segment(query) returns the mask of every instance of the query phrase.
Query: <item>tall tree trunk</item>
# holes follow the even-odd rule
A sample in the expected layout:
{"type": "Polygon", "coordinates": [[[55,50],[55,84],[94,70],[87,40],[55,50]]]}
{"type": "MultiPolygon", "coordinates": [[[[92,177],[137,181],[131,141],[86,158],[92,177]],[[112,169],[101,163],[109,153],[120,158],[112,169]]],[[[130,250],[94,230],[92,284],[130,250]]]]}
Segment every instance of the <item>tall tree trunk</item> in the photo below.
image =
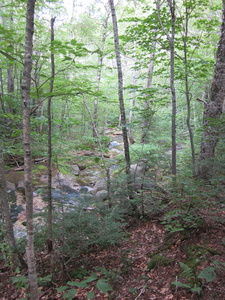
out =
{"type": "Polygon", "coordinates": [[[31,295],[30,300],[38,300],[38,292],[37,277],[35,256],[34,249],[34,237],[33,214],[33,198],[32,175],[31,145],[30,128],[30,119],[31,103],[30,93],[31,81],[32,59],[33,40],[34,24],[34,14],[35,4],[36,0],[27,0],[26,25],[26,35],[25,50],[24,65],[22,85],[23,128],[23,137],[24,159],[24,183],[25,187],[26,207],[26,212],[27,242],[26,249],[28,268],[28,275],[31,295]]]}
{"type": "MultiPolygon", "coordinates": [[[[105,21],[103,25],[102,44],[101,43],[100,53],[98,57],[98,64],[97,77],[97,81],[96,92],[99,92],[100,85],[102,73],[102,68],[104,56],[104,52],[105,44],[107,34],[108,22],[109,18],[109,14],[107,11],[107,15],[105,21]]],[[[96,96],[94,102],[94,113],[93,117],[94,123],[93,133],[93,137],[97,138],[96,133],[96,132],[98,129],[98,96],[96,96]]]]}
{"type": "Polygon", "coordinates": [[[162,29],[166,35],[170,46],[170,84],[172,103],[172,126],[171,130],[172,148],[172,172],[174,183],[175,185],[176,181],[177,166],[176,159],[176,100],[175,79],[175,67],[174,63],[175,57],[175,48],[174,50],[175,44],[174,46],[175,38],[175,26],[176,22],[175,9],[175,0],[168,0],[171,18],[171,34],[168,33],[162,22],[162,20],[160,16],[160,8],[161,4],[159,0],[156,3],[157,12],[159,21],[162,29]]]}
{"type": "MultiPolygon", "coordinates": [[[[143,127],[142,137],[141,138],[141,142],[145,144],[148,140],[148,133],[151,121],[151,118],[153,114],[153,111],[150,112],[150,100],[148,99],[150,96],[149,92],[148,94],[147,92],[146,97],[147,99],[144,104],[144,111],[143,118],[144,118],[142,127],[143,127]]],[[[148,71],[147,88],[148,89],[150,89],[152,86],[152,81],[154,65],[154,59],[155,53],[153,52],[149,65],[148,71]]],[[[154,50],[155,48],[156,42],[154,42],[154,50]]]]}
{"type": "Polygon", "coordinates": [[[204,130],[203,135],[203,139],[201,143],[200,153],[199,158],[199,164],[197,174],[200,178],[209,179],[213,174],[212,164],[212,160],[215,155],[215,150],[218,140],[219,142],[220,128],[220,118],[223,111],[223,104],[225,97],[225,58],[225,1],[223,0],[223,8],[222,19],[221,32],[216,58],[215,68],[214,73],[214,77],[212,82],[210,94],[208,103],[206,109],[204,113],[203,124],[204,130]]]}
{"type": "Polygon", "coordinates": [[[4,95],[4,88],[3,88],[4,86],[2,72],[2,68],[0,68],[0,98],[1,108],[4,114],[6,110],[5,110],[4,95]]]}
{"type": "Polygon", "coordinates": [[[126,173],[130,178],[130,157],[129,146],[127,130],[126,117],[124,104],[123,89],[123,77],[121,60],[120,51],[117,21],[115,9],[113,0],[109,0],[109,2],[111,10],[113,26],[114,34],[114,41],[116,57],[117,64],[118,78],[118,94],[119,98],[120,108],[121,123],[123,136],[124,150],[126,165],[126,173]]]}
{"type": "Polygon", "coordinates": [[[184,44],[184,58],[185,78],[185,89],[186,97],[187,109],[187,113],[186,122],[189,133],[189,137],[191,146],[192,164],[192,170],[194,176],[195,174],[195,149],[194,145],[193,134],[191,126],[191,95],[189,89],[189,75],[188,77],[189,72],[188,68],[187,49],[188,29],[189,18],[189,14],[187,6],[186,5],[185,20],[185,25],[184,44]]]}
{"type": "Polygon", "coordinates": [[[172,130],[171,134],[172,138],[172,175],[174,176],[174,180],[176,180],[177,167],[176,160],[176,100],[175,81],[174,64],[175,52],[174,48],[175,34],[175,24],[176,20],[175,11],[175,0],[168,0],[169,4],[171,16],[171,36],[169,41],[170,43],[170,86],[172,98],[172,130]]]}
{"type": "MultiPolygon", "coordinates": [[[[51,102],[52,98],[51,95],[48,99],[47,114],[48,112],[48,158],[47,162],[48,176],[48,244],[47,242],[48,248],[48,253],[52,252],[53,248],[53,241],[52,220],[52,211],[53,207],[52,202],[52,129],[51,102]]],[[[51,53],[51,74],[50,89],[50,93],[54,92],[53,91],[55,72],[55,66],[54,55],[55,54],[51,53]]],[[[54,39],[54,26],[55,18],[51,18],[51,43],[53,43],[54,39]]],[[[51,268],[52,270],[53,263],[51,259],[51,268]]]]}
{"type": "MultiPolygon", "coordinates": [[[[128,137],[130,144],[133,144],[135,141],[133,137],[132,126],[133,111],[135,104],[135,99],[136,93],[134,89],[130,94],[130,104],[129,119],[128,136],[128,137]]],[[[136,86],[137,82],[137,77],[136,70],[133,70],[132,75],[132,85],[135,86],[136,86]]]]}

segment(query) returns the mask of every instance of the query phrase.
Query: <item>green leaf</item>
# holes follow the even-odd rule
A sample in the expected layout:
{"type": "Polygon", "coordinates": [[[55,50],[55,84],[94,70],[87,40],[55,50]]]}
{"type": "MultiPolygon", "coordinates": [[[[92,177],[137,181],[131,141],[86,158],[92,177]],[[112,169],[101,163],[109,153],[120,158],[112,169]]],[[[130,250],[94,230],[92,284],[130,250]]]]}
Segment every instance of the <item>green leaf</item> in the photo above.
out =
{"type": "Polygon", "coordinates": [[[74,39],[73,38],[70,42],[72,46],[73,44],[73,46],[77,45],[77,41],[74,39]]]}
{"type": "Polygon", "coordinates": [[[85,279],[85,282],[88,282],[86,283],[90,282],[95,281],[97,278],[96,274],[93,273],[93,274],[85,279]]]}
{"type": "Polygon", "coordinates": [[[87,294],[87,298],[90,299],[94,299],[95,295],[94,292],[90,292],[87,294]]]}
{"type": "Polygon", "coordinates": [[[87,283],[85,282],[87,281],[75,282],[70,281],[66,283],[69,285],[74,286],[75,286],[83,288],[88,287],[87,283]]]}
{"type": "Polygon", "coordinates": [[[57,292],[65,292],[63,291],[67,290],[68,286],[61,286],[58,288],[56,288],[57,292]]]}
{"type": "Polygon", "coordinates": [[[201,289],[203,288],[199,287],[193,287],[192,289],[191,287],[191,292],[192,292],[195,293],[193,292],[200,294],[201,293],[201,289]]]}
{"type": "Polygon", "coordinates": [[[101,159],[100,157],[95,157],[93,158],[94,162],[98,164],[101,159]]]}
{"type": "Polygon", "coordinates": [[[198,276],[198,278],[203,279],[204,279],[208,282],[210,282],[216,278],[216,274],[215,269],[214,267],[209,267],[211,266],[204,268],[200,273],[198,276]]]}
{"type": "Polygon", "coordinates": [[[105,294],[109,291],[112,291],[112,287],[106,282],[107,281],[103,279],[99,279],[97,282],[96,286],[99,290],[105,294]]]}
{"type": "Polygon", "coordinates": [[[75,296],[77,293],[78,292],[74,289],[71,289],[67,291],[63,296],[64,299],[72,300],[75,296]]]}
{"type": "Polygon", "coordinates": [[[184,283],[177,281],[179,282],[173,282],[170,284],[180,287],[191,288],[191,286],[187,284],[182,284],[184,283]]]}

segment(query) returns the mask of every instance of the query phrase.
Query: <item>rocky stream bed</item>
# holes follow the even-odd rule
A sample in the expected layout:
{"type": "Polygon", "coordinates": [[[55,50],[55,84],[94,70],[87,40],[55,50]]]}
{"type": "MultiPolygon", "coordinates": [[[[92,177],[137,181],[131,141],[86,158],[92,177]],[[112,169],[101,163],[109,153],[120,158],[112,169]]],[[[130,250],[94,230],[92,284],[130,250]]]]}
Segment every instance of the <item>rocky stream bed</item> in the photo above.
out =
{"type": "MultiPolygon", "coordinates": [[[[101,154],[94,151],[85,150],[74,152],[74,161],[70,161],[68,164],[68,173],[63,172],[59,169],[53,168],[52,189],[52,197],[54,205],[63,205],[72,209],[88,200],[94,199],[98,201],[104,200],[107,196],[106,171],[104,167],[100,166],[97,162],[96,157],[101,157],[101,154]],[[82,160],[82,164],[76,162],[82,160]],[[96,163],[92,163],[94,159],[96,163]]],[[[7,189],[11,205],[12,216],[14,223],[14,231],[17,238],[22,237],[26,235],[26,229],[25,225],[26,219],[24,190],[23,175],[24,177],[23,168],[14,168],[6,173],[7,189]]],[[[34,215],[43,211],[47,205],[47,199],[46,195],[48,178],[45,158],[41,159],[38,159],[34,166],[33,178],[34,177],[33,187],[34,215]]],[[[108,148],[108,153],[103,157],[111,164],[111,173],[117,168],[113,163],[113,161],[118,154],[122,153],[123,149],[122,133],[113,133],[108,148]]],[[[35,223],[41,222],[40,216],[33,219],[35,223]]]]}

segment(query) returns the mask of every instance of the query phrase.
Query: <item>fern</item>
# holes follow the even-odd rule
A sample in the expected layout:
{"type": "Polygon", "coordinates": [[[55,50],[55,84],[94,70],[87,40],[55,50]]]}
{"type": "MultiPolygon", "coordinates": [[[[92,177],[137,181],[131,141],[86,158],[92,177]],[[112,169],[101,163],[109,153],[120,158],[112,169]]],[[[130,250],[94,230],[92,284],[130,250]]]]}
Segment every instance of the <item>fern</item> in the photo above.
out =
{"type": "Polygon", "coordinates": [[[185,264],[181,262],[179,262],[180,266],[181,267],[183,271],[180,276],[182,277],[180,278],[185,278],[190,279],[194,277],[194,274],[192,268],[185,264]]]}

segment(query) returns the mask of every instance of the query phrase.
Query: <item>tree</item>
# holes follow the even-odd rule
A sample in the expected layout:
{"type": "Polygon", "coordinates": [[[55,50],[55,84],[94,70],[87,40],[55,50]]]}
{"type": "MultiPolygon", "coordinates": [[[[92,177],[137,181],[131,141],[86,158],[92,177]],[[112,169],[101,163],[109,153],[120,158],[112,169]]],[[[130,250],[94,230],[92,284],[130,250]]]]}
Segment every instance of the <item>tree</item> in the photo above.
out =
{"type": "MultiPolygon", "coordinates": [[[[52,116],[51,111],[52,107],[51,106],[52,96],[49,96],[48,101],[47,109],[48,119],[48,158],[47,162],[48,174],[48,252],[50,253],[53,249],[53,242],[52,223],[52,211],[53,207],[52,200],[52,116]]],[[[55,64],[54,53],[51,52],[51,71],[50,90],[50,94],[53,93],[54,84],[55,70],[55,64]]],[[[54,41],[54,26],[55,18],[51,18],[51,43],[55,42],[54,41]]],[[[51,258],[51,269],[53,264],[52,260],[51,258]]],[[[52,259],[52,254],[51,253],[51,257],[52,259]]]]}
{"type": "Polygon", "coordinates": [[[225,97],[225,84],[224,86],[225,78],[225,18],[225,1],[223,0],[223,7],[222,18],[221,33],[217,51],[216,60],[213,79],[210,92],[209,101],[206,105],[206,108],[204,112],[203,125],[204,130],[203,133],[203,138],[201,143],[199,159],[199,164],[197,174],[200,178],[209,179],[213,175],[212,162],[215,155],[215,149],[220,137],[220,120],[223,110],[223,105],[225,97]]]}
{"type": "Polygon", "coordinates": [[[22,91],[23,123],[23,139],[24,161],[24,184],[25,188],[26,208],[26,216],[27,238],[26,252],[27,256],[28,271],[28,275],[31,295],[30,299],[35,300],[39,298],[38,293],[37,277],[35,256],[34,249],[34,237],[33,214],[33,198],[32,175],[32,166],[31,147],[30,124],[30,114],[31,110],[30,106],[31,102],[30,92],[31,84],[32,56],[33,43],[34,23],[34,14],[35,4],[36,0],[27,0],[26,19],[26,37],[25,48],[24,65],[22,85],[22,91]]]}
{"type": "MultiPolygon", "coordinates": [[[[108,11],[104,21],[103,27],[102,38],[98,56],[98,60],[97,79],[96,92],[99,92],[100,88],[100,84],[102,75],[102,71],[104,55],[105,44],[107,35],[108,22],[110,14],[109,15],[108,11]]],[[[94,120],[93,137],[97,138],[96,134],[98,119],[98,103],[99,98],[100,97],[96,96],[94,102],[94,120]]]]}
{"type": "Polygon", "coordinates": [[[124,149],[126,165],[126,173],[129,178],[130,174],[130,157],[129,146],[127,130],[126,118],[124,102],[123,91],[123,77],[121,59],[119,42],[118,31],[117,21],[115,9],[113,0],[109,0],[109,2],[111,10],[113,25],[114,35],[114,41],[116,57],[118,76],[118,92],[120,107],[121,124],[122,128],[123,137],[124,149]]]}
{"type": "Polygon", "coordinates": [[[167,30],[164,26],[161,19],[160,13],[160,9],[161,5],[160,1],[157,1],[157,8],[159,21],[162,28],[167,37],[168,43],[169,41],[170,51],[170,84],[172,103],[172,129],[171,133],[172,141],[172,174],[175,180],[175,177],[177,172],[176,155],[176,105],[177,107],[176,100],[175,79],[175,26],[176,22],[175,7],[175,0],[169,0],[168,3],[170,11],[171,19],[171,33],[169,34],[167,30]]]}
{"type": "Polygon", "coordinates": [[[191,12],[194,8],[190,6],[190,4],[185,3],[185,13],[184,32],[183,41],[184,61],[184,69],[185,89],[187,108],[187,113],[186,122],[189,133],[190,144],[191,146],[192,164],[192,168],[193,176],[195,173],[195,149],[194,145],[193,132],[191,126],[191,97],[189,81],[189,77],[187,49],[188,45],[187,46],[188,40],[188,33],[189,19],[191,12]]]}

